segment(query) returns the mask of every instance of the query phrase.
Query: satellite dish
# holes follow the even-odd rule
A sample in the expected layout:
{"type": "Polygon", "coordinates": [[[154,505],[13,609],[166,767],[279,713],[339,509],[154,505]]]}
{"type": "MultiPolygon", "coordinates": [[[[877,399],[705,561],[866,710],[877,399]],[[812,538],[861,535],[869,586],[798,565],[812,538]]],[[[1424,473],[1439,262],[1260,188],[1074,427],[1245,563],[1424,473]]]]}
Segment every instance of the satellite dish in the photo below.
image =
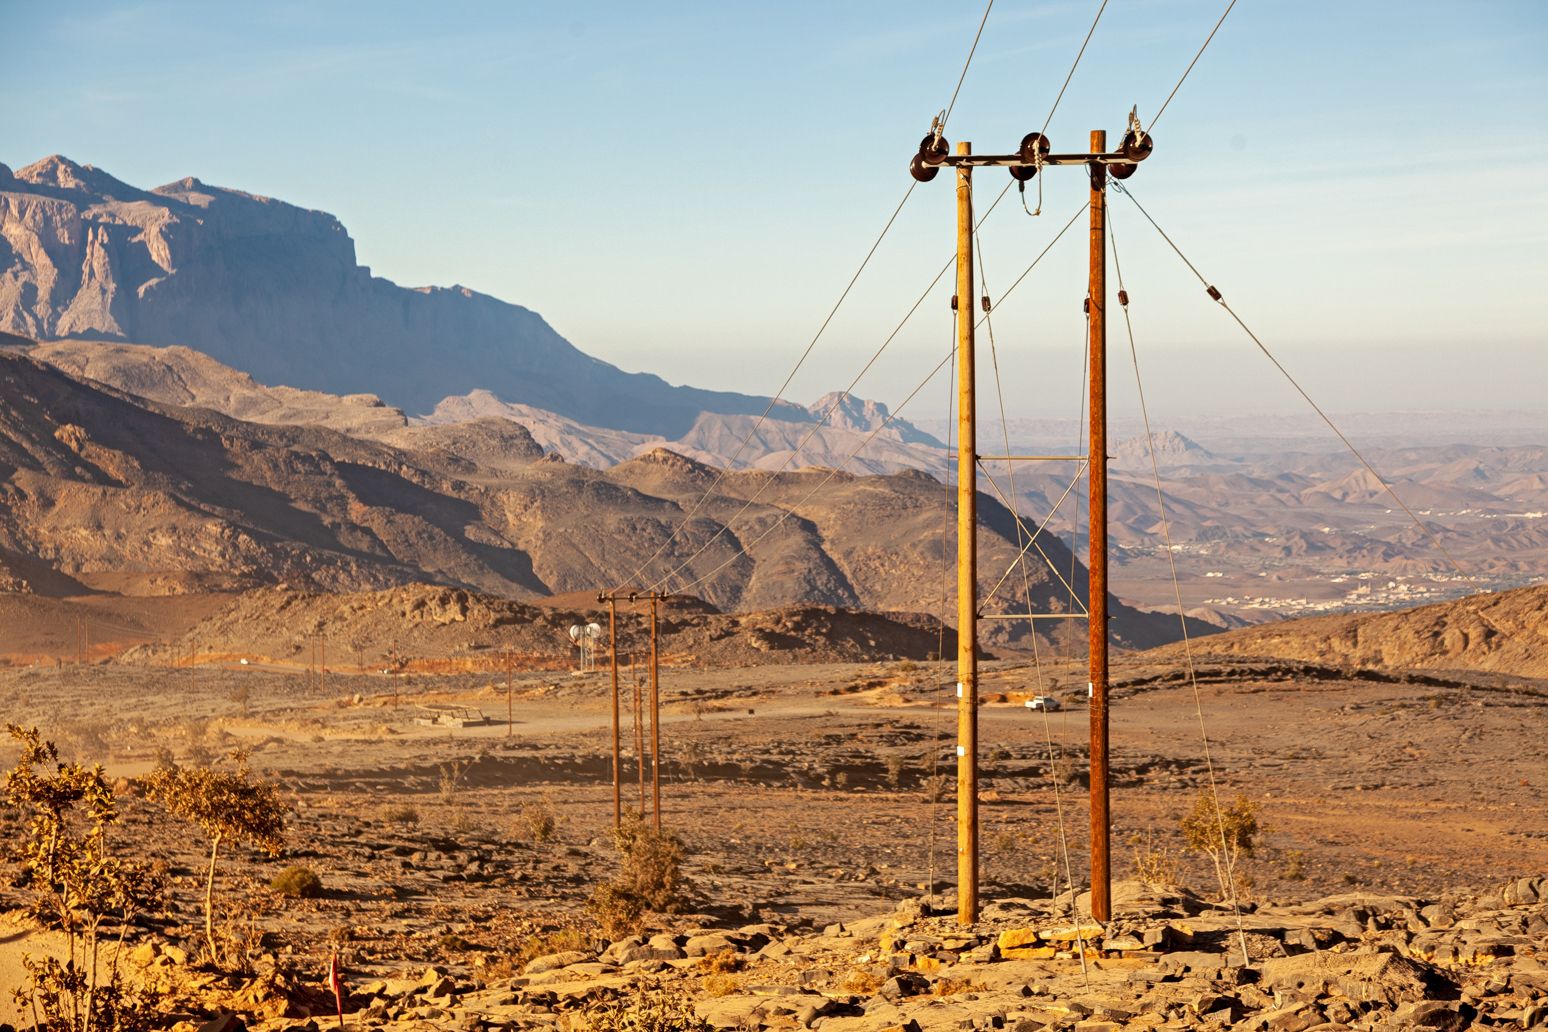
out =
{"type": "Polygon", "coordinates": [[[568,631],[569,636],[572,642],[580,642],[583,631],[581,625],[572,625],[568,631]]]}
{"type": "Polygon", "coordinates": [[[600,637],[602,630],[601,626],[594,622],[587,625],[586,630],[587,637],[593,639],[600,637]]]}

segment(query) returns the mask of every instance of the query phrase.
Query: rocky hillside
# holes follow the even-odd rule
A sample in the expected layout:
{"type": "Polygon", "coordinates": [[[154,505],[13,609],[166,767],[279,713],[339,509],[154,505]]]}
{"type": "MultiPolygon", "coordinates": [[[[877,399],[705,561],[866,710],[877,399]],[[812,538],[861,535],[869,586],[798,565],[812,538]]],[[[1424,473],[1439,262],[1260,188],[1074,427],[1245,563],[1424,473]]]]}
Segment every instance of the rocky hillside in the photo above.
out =
{"type": "MultiPolygon", "coordinates": [[[[432,427],[400,427],[390,445],[315,426],[267,426],[193,408],[153,403],[72,376],[14,350],[0,355],[0,560],[12,589],[68,595],[91,589],[137,594],[240,589],[279,583],[333,591],[373,589],[427,580],[527,599],[630,583],[665,586],[702,597],[719,608],[745,611],[808,603],[874,610],[950,613],[955,602],[941,596],[943,551],[953,551],[945,490],[925,473],[865,477],[821,471],[728,473],[701,503],[718,470],[669,451],[657,450],[606,471],[556,460],[514,424],[498,420],[479,427],[498,462],[481,463],[432,427]]],[[[1013,517],[998,502],[982,496],[981,568],[985,595],[1018,553],[1013,517]]],[[[1070,605],[1057,569],[1085,576],[1056,538],[1042,543],[1053,565],[1031,566],[1027,586],[1039,610],[1070,605]]],[[[1115,640],[1138,647],[1170,641],[1176,621],[1115,604],[1115,640]]],[[[1020,576],[985,604],[989,613],[1026,605],[1020,576]]],[[[362,411],[391,420],[372,403],[362,411]]],[[[998,624],[1001,644],[1012,628],[998,624]]]]}
{"type": "Polygon", "coordinates": [[[1466,669],[1548,679],[1548,584],[1503,592],[1479,594],[1453,601],[1393,612],[1309,618],[1248,628],[1211,637],[1199,647],[1208,655],[1265,657],[1389,669],[1466,669]]]}
{"type": "MultiPolygon", "coordinates": [[[[594,601],[584,606],[539,606],[453,588],[412,585],[373,592],[322,594],[281,587],[246,592],[186,632],[171,648],[184,654],[249,658],[255,661],[306,662],[313,641],[327,641],[337,670],[389,666],[402,670],[429,668],[499,669],[505,651],[516,654],[522,669],[573,663],[576,650],[567,632],[572,625],[605,619],[605,608],[594,601]]],[[[727,666],[788,662],[862,662],[897,659],[925,660],[942,648],[955,649],[955,634],[923,614],[873,614],[820,606],[794,606],[759,612],[724,614],[691,599],[662,607],[659,618],[660,649],[665,661],[727,666]]],[[[620,649],[643,655],[648,646],[642,618],[627,604],[620,609],[620,649]]],[[[159,659],[165,647],[147,646],[126,659],[159,659]]],[[[605,634],[598,655],[606,652],[605,634]]]]}
{"type": "MultiPolygon", "coordinates": [[[[670,385],[652,374],[628,373],[582,353],[530,310],[460,287],[402,288],[357,264],[354,243],[336,217],[187,178],[147,191],[125,184],[103,171],[54,155],[13,172],[0,165],[0,329],[38,339],[74,337],[188,346],[253,375],[258,381],[342,394],[369,392],[412,412],[429,412],[442,398],[484,388],[508,401],[535,405],[590,425],[675,437],[687,431],[702,412],[744,415],[762,412],[768,399],[670,385]]],[[[810,418],[800,406],[776,405],[776,413],[799,422],[810,418]]]]}

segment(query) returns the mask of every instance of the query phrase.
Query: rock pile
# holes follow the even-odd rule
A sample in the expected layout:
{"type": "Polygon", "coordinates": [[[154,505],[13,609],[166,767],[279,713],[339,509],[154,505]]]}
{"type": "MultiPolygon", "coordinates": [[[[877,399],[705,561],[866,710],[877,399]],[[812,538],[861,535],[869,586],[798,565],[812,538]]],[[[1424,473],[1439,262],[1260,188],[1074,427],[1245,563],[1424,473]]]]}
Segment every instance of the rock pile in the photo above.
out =
{"type": "Polygon", "coordinates": [[[984,907],[978,925],[964,930],[933,898],[905,900],[893,913],[805,932],[766,923],[731,929],[688,928],[539,956],[517,973],[489,979],[436,966],[418,975],[357,986],[348,1005],[357,1028],[391,1024],[468,1030],[564,1028],[567,1020],[603,1005],[662,997],[691,1003],[699,1019],[711,1028],[745,1030],[811,1028],[834,1032],[994,1029],[1072,1032],[1199,1028],[1277,1032],[1548,1027],[1548,877],[1516,880],[1493,892],[1432,899],[1350,893],[1299,904],[1249,906],[1240,916],[1179,890],[1155,890],[1135,882],[1115,886],[1115,918],[1110,923],[1071,922],[1071,900],[1000,899],[984,907]]]}

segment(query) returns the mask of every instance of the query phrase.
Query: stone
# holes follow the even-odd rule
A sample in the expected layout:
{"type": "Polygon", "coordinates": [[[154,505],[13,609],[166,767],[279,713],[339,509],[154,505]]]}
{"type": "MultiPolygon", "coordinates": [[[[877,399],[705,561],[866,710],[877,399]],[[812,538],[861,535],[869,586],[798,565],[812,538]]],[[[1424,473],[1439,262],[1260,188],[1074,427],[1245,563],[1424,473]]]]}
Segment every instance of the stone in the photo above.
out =
{"type": "Polygon", "coordinates": [[[246,1032],[246,1026],[239,1016],[230,1012],[223,1012],[197,1026],[197,1032],[246,1032]]]}
{"type": "Polygon", "coordinates": [[[682,950],[687,957],[698,957],[717,952],[737,950],[737,945],[724,933],[715,932],[701,935],[690,936],[683,945],[682,950]]]}
{"type": "Polygon", "coordinates": [[[911,972],[899,972],[884,983],[876,994],[889,1001],[895,1001],[907,997],[922,995],[930,990],[930,980],[911,972]]]}
{"type": "Polygon", "coordinates": [[[1267,1032],[1302,1032],[1325,1023],[1324,1015],[1312,1003],[1302,1002],[1290,1006],[1258,1013],[1255,1019],[1255,1026],[1267,1032]]]}
{"type": "Polygon", "coordinates": [[[555,970],[588,960],[590,955],[584,952],[574,950],[539,956],[528,963],[523,970],[524,974],[531,975],[555,970]]]}
{"type": "Polygon", "coordinates": [[[1511,907],[1531,905],[1541,902],[1548,902],[1548,876],[1531,878],[1521,878],[1507,884],[1502,892],[1502,899],[1506,906],[1511,907]]]}
{"type": "Polygon", "coordinates": [[[1341,953],[1319,952],[1264,960],[1260,973],[1261,984],[1269,990],[1290,989],[1339,994],[1351,1000],[1366,1001],[1382,1000],[1390,1004],[1420,1000],[1426,995],[1425,971],[1418,963],[1392,953],[1341,953]]]}
{"type": "Polygon", "coordinates": [[[1430,1001],[1426,1000],[1408,1004],[1395,1011],[1392,1018],[1394,1024],[1407,1029],[1433,1029],[1442,1032],[1460,1032],[1473,1027],[1473,1020],[1477,1015],[1476,1008],[1454,1001],[1430,1001]]]}

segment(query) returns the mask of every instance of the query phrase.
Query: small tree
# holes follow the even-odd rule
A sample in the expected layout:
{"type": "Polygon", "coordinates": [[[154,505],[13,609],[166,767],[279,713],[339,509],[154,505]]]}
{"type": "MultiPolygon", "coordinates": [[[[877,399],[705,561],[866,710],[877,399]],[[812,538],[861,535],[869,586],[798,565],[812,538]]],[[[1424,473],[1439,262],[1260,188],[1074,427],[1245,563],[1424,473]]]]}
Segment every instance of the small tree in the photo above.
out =
{"type": "Polygon", "coordinates": [[[1239,857],[1252,855],[1260,830],[1256,805],[1240,792],[1229,806],[1221,806],[1215,793],[1205,789],[1199,795],[1191,812],[1183,818],[1180,825],[1188,849],[1210,856],[1215,869],[1224,899],[1233,896],[1234,874],[1239,857]]]}
{"type": "Polygon", "coordinates": [[[249,844],[275,857],[283,847],[284,817],[288,810],[272,784],[253,780],[242,753],[234,754],[238,767],[232,772],[205,767],[160,768],[145,777],[146,793],[177,817],[199,826],[210,839],[210,859],[204,903],[206,939],[211,961],[219,967],[222,962],[214,934],[213,911],[213,889],[219,850],[224,841],[249,844]]]}
{"type": "Polygon", "coordinates": [[[37,918],[64,930],[68,948],[67,959],[22,957],[28,983],[12,992],[18,1005],[31,1011],[35,1028],[49,1032],[132,1032],[147,1027],[151,1012],[145,999],[122,982],[117,962],[134,912],[156,902],[161,884],[151,866],[115,857],[107,832],[118,819],[116,801],[100,767],[60,763],[54,743],[43,740],[38,729],[7,725],[7,732],[21,745],[21,756],[5,778],[4,798],[25,823],[25,829],[6,850],[7,858],[21,864],[28,873],[37,918]],[[111,919],[118,922],[118,935],[104,937],[103,924],[111,919]]]}

